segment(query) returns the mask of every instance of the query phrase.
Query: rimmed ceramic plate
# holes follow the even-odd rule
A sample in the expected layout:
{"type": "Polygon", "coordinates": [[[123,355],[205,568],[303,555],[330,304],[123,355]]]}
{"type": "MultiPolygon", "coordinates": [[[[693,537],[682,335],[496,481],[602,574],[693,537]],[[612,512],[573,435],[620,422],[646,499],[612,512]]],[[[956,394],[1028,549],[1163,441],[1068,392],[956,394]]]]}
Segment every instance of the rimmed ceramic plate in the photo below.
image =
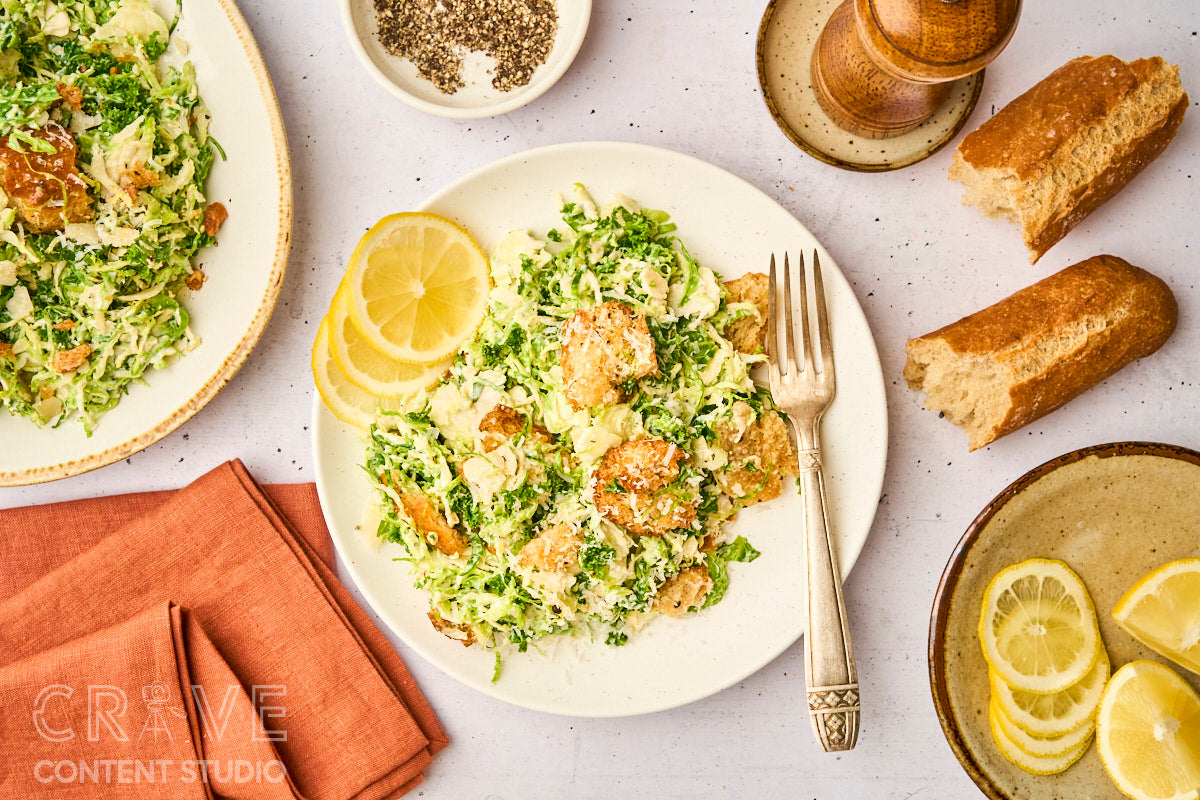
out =
{"type": "MultiPolygon", "coordinates": [[[[199,88],[213,114],[212,135],[221,143],[229,159],[215,162],[207,188],[208,198],[226,205],[230,215],[220,232],[220,245],[202,250],[196,261],[208,276],[204,288],[183,300],[201,344],[163,370],[148,370],[145,385],[133,384],[117,406],[101,418],[95,433],[89,439],[78,422],[70,419],[55,429],[38,429],[29,420],[0,413],[0,486],[39,483],[78,474],[130,456],[170,433],[202,408],[228,383],[256,344],[274,307],[285,274],[292,220],[291,172],[286,140],[271,80],[250,30],[232,0],[184,3],[177,33],[189,46],[187,57],[195,66],[199,88]]],[[[174,12],[174,3],[162,3],[159,9],[169,20],[174,12]]]]}
{"type": "Polygon", "coordinates": [[[544,93],[561,78],[576,56],[585,37],[590,19],[592,0],[557,0],[558,26],[553,48],[546,61],[536,69],[527,85],[503,93],[491,86],[493,59],[483,54],[474,52],[464,54],[463,67],[464,86],[452,94],[445,94],[420,75],[414,63],[389,53],[379,41],[375,0],[341,0],[342,19],[351,46],[362,65],[379,84],[404,102],[422,111],[440,116],[465,119],[496,116],[507,113],[531,102],[544,93]]]}
{"type": "Polygon", "coordinates": [[[1141,645],[1117,626],[1110,613],[1122,595],[1144,575],[1168,561],[1200,555],[1200,536],[1195,525],[1200,516],[1200,452],[1166,444],[1123,442],[1095,446],[1068,453],[1027,473],[989,503],[963,536],[943,575],[934,606],[929,645],[930,675],[935,705],[948,742],[965,770],[991,800],[1120,800],[1123,796],[1108,778],[1093,746],[1073,767],[1058,776],[1030,776],[1005,760],[992,742],[988,720],[989,682],[977,635],[980,605],[988,582],[1003,567],[1035,556],[1063,560],[1082,577],[1092,596],[1114,671],[1129,660],[1150,659],[1169,664],[1200,690],[1200,677],[1174,665],[1141,645]]]}
{"type": "MultiPolygon", "coordinates": [[[[655,711],[688,703],[718,691],[755,672],[795,642],[804,629],[804,567],[801,499],[788,489],[779,500],[743,511],[733,526],[763,553],[754,563],[731,566],[731,586],[723,601],[699,614],[656,620],[622,647],[573,641],[539,652],[508,655],[501,679],[492,684],[493,655],[477,647],[466,648],[434,631],[427,620],[428,598],[412,587],[407,565],[391,560],[404,553],[399,545],[379,545],[373,529],[359,529],[370,488],[361,467],[365,453],[362,433],[336,421],[315,398],[313,440],[318,490],[336,547],[350,575],[382,619],[415,651],[461,682],[504,701],[546,712],[585,716],[619,716],[655,711]]],[[[576,143],[533,150],[503,159],[452,184],[419,207],[460,221],[487,250],[512,229],[525,228],[541,234],[559,222],[553,192],[568,193],[573,183],[582,182],[600,203],[621,192],[646,206],[669,211],[684,243],[698,260],[727,278],[766,268],[771,251],[818,249],[825,268],[838,377],[838,395],[824,421],[824,452],[831,522],[844,574],[849,571],[867,539],[880,495],[887,445],[884,383],[873,338],[856,298],[832,258],[794,217],[763,193],[725,170],[682,154],[645,146],[615,143],[576,143]]]]}

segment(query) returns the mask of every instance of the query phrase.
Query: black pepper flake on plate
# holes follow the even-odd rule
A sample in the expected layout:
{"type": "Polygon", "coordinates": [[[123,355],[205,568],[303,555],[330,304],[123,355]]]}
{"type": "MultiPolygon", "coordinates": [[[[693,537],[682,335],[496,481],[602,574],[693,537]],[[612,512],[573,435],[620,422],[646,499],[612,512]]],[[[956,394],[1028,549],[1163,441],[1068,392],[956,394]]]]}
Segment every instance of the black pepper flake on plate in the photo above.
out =
{"type": "Polygon", "coordinates": [[[492,84],[497,90],[505,92],[528,84],[534,71],[545,62],[553,48],[558,22],[555,0],[374,0],[377,16],[379,39],[387,51],[414,64],[421,75],[447,95],[466,85],[462,75],[463,57],[468,51],[479,51],[495,59],[492,84]]]}

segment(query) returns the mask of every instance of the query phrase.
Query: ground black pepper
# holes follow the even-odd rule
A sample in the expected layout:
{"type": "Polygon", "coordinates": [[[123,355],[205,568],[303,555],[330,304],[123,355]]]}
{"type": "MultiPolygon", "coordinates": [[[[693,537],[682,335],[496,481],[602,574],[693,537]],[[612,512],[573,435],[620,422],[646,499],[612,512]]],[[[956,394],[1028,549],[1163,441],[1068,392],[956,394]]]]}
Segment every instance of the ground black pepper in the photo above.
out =
{"type": "Polygon", "coordinates": [[[527,84],[536,68],[545,62],[553,47],[558,23],[555,0],[374,0],[377,15],[379,40],[389,52],[414,63],[420,73],[444,93],[451,94],[465,85],[462,74],[463,58],[466,51],[480,51],[495,58],[492,83],[497,90],[508,91],[527,84]]]}

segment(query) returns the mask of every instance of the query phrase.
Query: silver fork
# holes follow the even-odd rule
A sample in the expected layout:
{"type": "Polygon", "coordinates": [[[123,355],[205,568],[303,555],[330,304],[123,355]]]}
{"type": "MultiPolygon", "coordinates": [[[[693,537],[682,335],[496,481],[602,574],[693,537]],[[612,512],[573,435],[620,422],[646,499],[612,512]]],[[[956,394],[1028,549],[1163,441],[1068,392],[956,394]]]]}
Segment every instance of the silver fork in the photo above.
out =
{"type": "Polygon", "coordinates": [[[786,348],[779,358],[779,321],[775,256],[771,256],[766,339],[770,385],[775,401],[792,422],[799,446],[799,477],[805,509],[807,567],[807,623],[806,644],[807,695],[810,717],[817,738],[825,751],[844,751],[854,748],[859,733],[860,702],[857,672],[846,618],[840,571],[827,523],[824,483],[821,466],[820,421],[835,395],[835,376],[831,338],[819,258],[814,250],[812,292],[808,293],[803,252],[799,266],[800,326],[793,322],[792,272],[785,252],[782,311],[786,348]],[[810,298],[816,310],[816,330],[810,326],[809,311],[810,298]],[[796,357],[795,337],[799,337],[803,362],[796,357]],[[819,370],[813,339],[819,354],[819,370]]]}

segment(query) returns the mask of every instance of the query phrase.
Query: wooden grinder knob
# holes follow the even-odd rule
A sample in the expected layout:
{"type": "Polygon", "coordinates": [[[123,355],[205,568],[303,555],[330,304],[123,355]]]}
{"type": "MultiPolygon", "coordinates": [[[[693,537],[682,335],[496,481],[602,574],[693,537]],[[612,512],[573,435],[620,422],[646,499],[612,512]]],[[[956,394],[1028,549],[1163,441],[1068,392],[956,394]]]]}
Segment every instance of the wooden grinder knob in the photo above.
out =
{"type": "Polygon", "coordinates": [[[928,120],[950,96],[953,82],[981,70],[1001,52],[1011,38],[1019,16],[1021,0],[845,0],[834,11],[815,45],[812,61],[812,85],[819,104],[839,127],[866,138],[885,138],[902,134],[928,120]]]}

